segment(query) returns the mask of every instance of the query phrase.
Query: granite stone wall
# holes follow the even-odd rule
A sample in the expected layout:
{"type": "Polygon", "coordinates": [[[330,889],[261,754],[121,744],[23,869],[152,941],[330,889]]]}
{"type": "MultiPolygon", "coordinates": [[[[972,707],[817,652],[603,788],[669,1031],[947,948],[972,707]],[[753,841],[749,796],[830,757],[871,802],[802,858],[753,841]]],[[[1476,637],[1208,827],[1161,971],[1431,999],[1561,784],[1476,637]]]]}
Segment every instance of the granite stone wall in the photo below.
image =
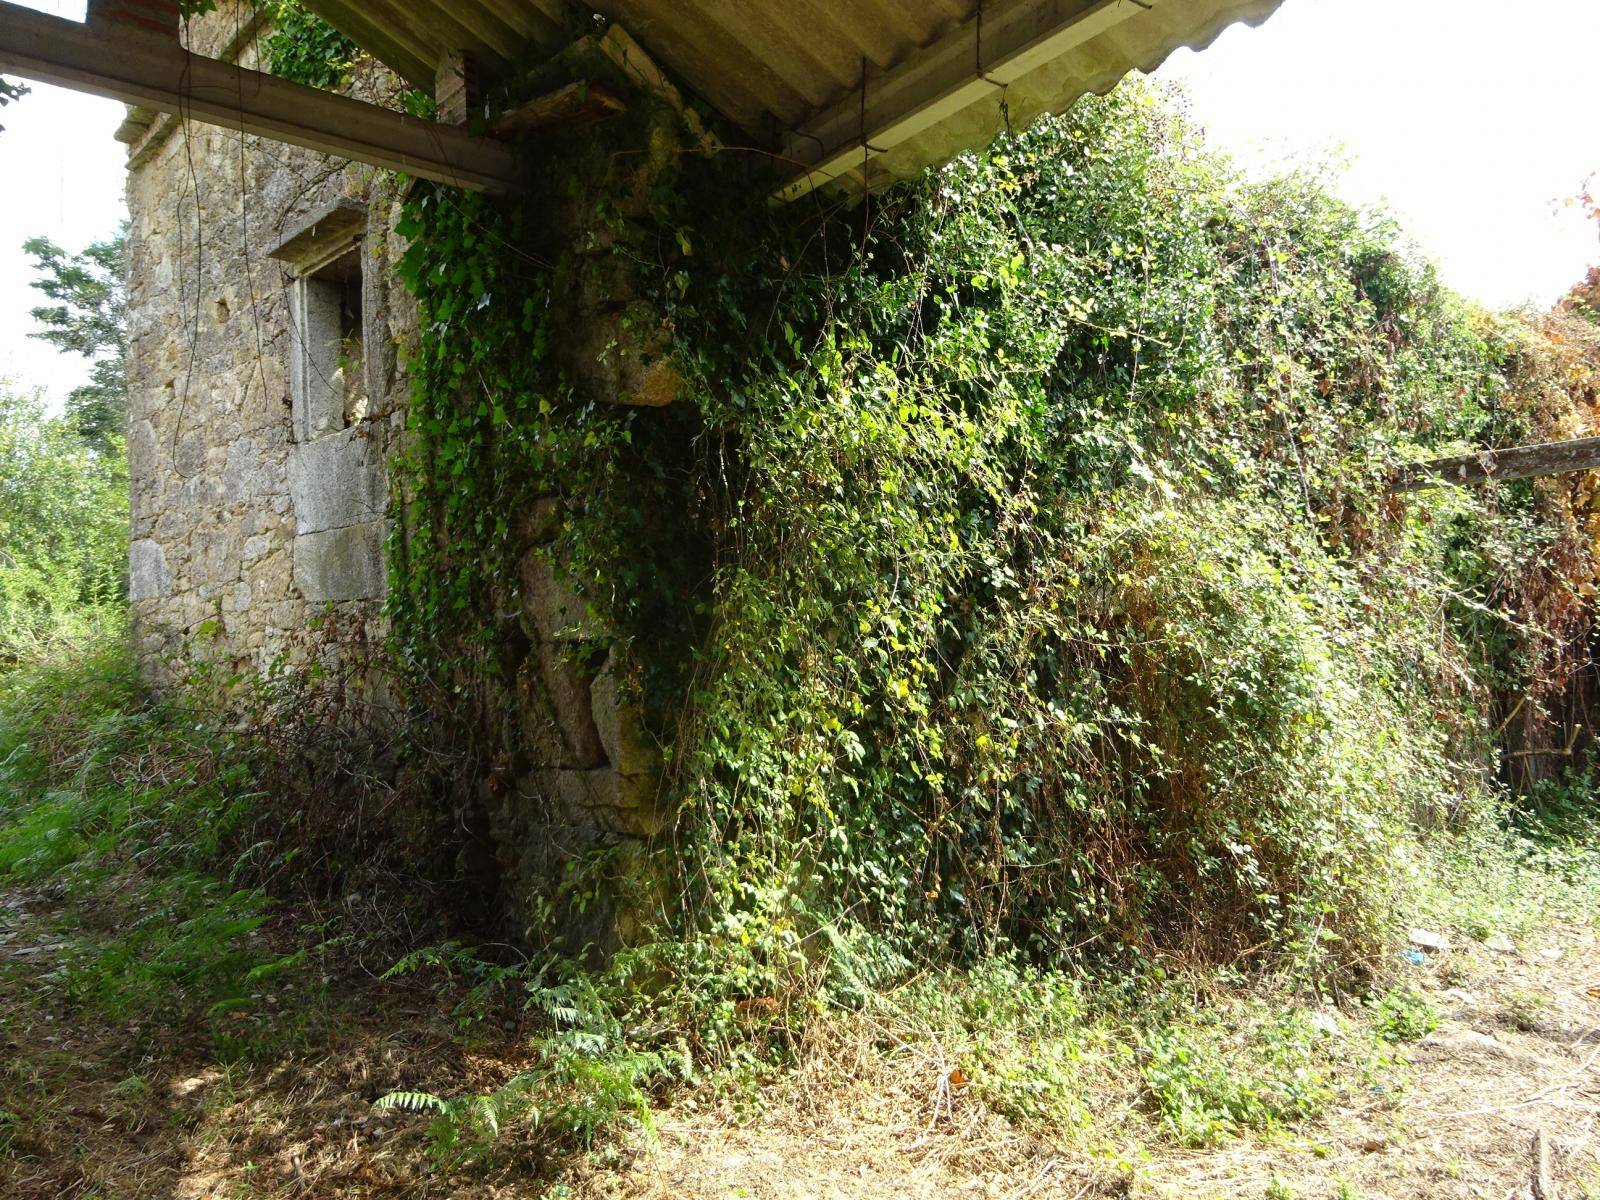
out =
{"type": "MultiPolygon", "coordinates": [[[[396,346],[415,322],[409,296],[390,277],[396,186],[381,172],[223,129],[134,110],[118,134],[129,145],[129,447],[132,500],[130,595],[141,653],[153,678],[168,677],[182,659],[207,658],[245,671],[339,655],[339,647],[315,630],[377,634],[386,581],[382,555],[388,516],[387,460],[403,426],[404,382],[396,368],[396,346]],[[272,253],[340,203],[360,216],[348,247],[359,268],[363,325],[354,361],[331,363],[332,373],[360,371],[360,407],[313,430],[297,420],[291,378],[318,332],[296,308],[297,262],[272,253]]],[[[252,6],[227,2],[189,27],[196,50],[256,67],[262,30],[252,6]]],[[[397,98],[400,85],[378,67],[360,70],[351,90],[378,101],[397,98]]]]}
{"type": "MultiPolygon", "coordinates": [[[[396,513],[394,457],[402,444],[407,385],[402,364],[416,336],[416,306],[392,269],[404,245],[395,233],[402,184],[385,172],[213,127],[134,110],[118,135],[129,147],[129,448],[132,495],[131,600],[140,655],[152,680],[170,684],[184,661],[206,660],[243,674],[316,661],[328,666],[382,655],[386,539],[396,513]]],[[[599,849],[621,850],[624,862],[659,830],[655,788],[661,755],[645,734],[617,655],[593,657],[597,635],[582,601],[560,581],[545,552],[562,519],[561,499],[549,496],[518,520],[527,542],[517,579],[506,581],[529,645],[503,707],[488,721],[504,744],[489,758],[512,766],[509,780],[488,769],[457,803],[477,810],[490,833],[515,929],[574,860],[599,849]]],[[[193,22],[188,37],[199,52],[256,67],[265,29],[246,0],[224,0],[217,11],[193,22]]],[[[571,369],[625,402],[660,403],[668,391],[654,362],[622,372],[577,348],[571,369]]],[[[402,85],[378,65],[359,61],[345,90],[362,99],[398,108],[402,85]]],[[[604,942],[630,922],[629,914],[613,909],[610,929],[586,928],[585,941],[604,942]]],[[[583,291],[584,312],[608,304],[592,284],[583,291]]]]}

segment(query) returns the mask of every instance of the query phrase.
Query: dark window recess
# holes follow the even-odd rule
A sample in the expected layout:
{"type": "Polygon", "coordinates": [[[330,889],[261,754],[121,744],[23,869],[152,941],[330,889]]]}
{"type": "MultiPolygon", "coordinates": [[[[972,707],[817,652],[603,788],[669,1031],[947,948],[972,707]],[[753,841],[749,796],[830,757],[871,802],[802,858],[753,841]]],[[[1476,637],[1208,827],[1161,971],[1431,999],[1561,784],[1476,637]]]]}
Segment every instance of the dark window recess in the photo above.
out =
{"type": "Polygon", "coordinates": [[[359,244],[294,281],[293,306],[295,345],[291,382],[296,440],[308,440],[342,430],[364,419],[368,410],[364,349],[361,254],[359,244]]]}

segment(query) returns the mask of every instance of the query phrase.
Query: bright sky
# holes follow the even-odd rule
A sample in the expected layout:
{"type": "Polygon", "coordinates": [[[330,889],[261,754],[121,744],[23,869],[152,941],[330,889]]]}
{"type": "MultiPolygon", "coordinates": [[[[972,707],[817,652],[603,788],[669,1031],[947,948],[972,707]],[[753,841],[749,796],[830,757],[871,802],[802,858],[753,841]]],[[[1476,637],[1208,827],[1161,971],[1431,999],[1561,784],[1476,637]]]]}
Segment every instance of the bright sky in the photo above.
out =
{"type": "Polygon", "coordinates": [[[1600,258],[1600,237],[1571,210],[1552,212],[1553,203],[1576,193],[1586,175],[1600,169],[1600,123],[1596,123],[1595,53],[1600,47],[1600,3],[1590,0],[1320,0],[1289,0],[1259,28],[1234,27],[1203,53],[1179,52],[1159,73],[1188,86],[1195,115],[1218,142],[1254,168],[1344,150],[1351,164],[1339,190],[1358,204],[1386,200],[1427,253],[1439,261],[1447,284],[1493,307],[1554,300],[1600,258]]]}
{"type": "MultiPolygon", "coordinates": [[[[1491,306],[1552,301],[1600,257],[1596,231],[1556,204],[1600,166],[1600,136],[1592,64],[1600,39],[1600,2],[1591,0],[1342,0],[1286,0],[1261,29],[1234,28],[1204,53],[1179,52],[1160,74],[1186,84],[1195,114],[1217,141],[1256,171],[1304,158],[1342,154],[1349,164],[1339,189],[1358,204],[1386,199],[1418,242],[1439,261],[1449,284],[1491,306]]],[[[0,177],[7,185],[0,213],[0,374],[59,399],[83,377],[83,366],[25,335],[32,326],[28,311],[38,300],[20,243],[41,233],[74,250],[111,234],[123,216],[123,148],[112,140],[121,105],[37,85],[32,94],[0,111],[0,177]]],[[[84,0],[22,0],[31,7],[80,18],[84,0]]]]}
{"type": "MultiPolygon", "coordinates": [[[[0,208],[0,378],[9,378],[26,388],[40,388],[55,402],[87,377],[87,364],[79,356],[63,356],[47,343],[25,336],[35,327],[28,310],[48,300],[29,286],[31,261],[20,249],[24,239],[44,235],[73,252],[112,235],[126,215],[124,199],[124,148],[111,138],[125,111],[117,102],[32,83],[29,95],[0,109],[0,180],[5,188],[0,208]]],[[[27,7],[81,20],[85,0],[21,0],[27,7]]]]}

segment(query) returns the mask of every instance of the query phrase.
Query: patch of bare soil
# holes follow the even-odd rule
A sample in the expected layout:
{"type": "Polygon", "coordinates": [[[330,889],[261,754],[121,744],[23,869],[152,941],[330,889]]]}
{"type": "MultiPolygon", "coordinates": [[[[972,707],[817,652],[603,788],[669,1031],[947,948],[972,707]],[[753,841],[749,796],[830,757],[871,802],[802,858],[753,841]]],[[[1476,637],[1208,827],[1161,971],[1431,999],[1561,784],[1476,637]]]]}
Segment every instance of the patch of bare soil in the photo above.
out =
{"type": "Polygon", "coordinates": [[[373,1112],[371,1101],[401,1087],[450,1094],[494,1088],[516,1069],[517,1031],[501,1030],[497,1043],[467,1047],[439,1004],[410,986],[373,979],[345,981],[315,1003],[315,1011],[239,1013],[229,1048],[189,1020],[111,1023],[90,1007],[75,1005],[61,972],[72,943],[50,932],[56,905],[47,894],[0,893],[0,1196],[8,1200],[230,1200],[247,1197],[471,1197],[497,1194],[488,1180],[452,1179],[433,1171],[424,1152],[425,1123],[409,1114],[373,1112]]]}

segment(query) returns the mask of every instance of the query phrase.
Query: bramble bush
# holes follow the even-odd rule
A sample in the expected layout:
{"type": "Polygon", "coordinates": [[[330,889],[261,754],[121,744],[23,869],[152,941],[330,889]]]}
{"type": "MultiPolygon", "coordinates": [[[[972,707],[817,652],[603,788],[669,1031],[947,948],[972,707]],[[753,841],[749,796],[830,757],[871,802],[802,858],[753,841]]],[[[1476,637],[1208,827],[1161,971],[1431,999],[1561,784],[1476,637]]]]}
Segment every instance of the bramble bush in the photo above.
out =
{"type": "Polygon", "coordinates": [[[1474,321],[1381,221],[1348,208],[1311,177],[1252,185],[1232,175],[1151,88],[1130,84],[841,218],[777,227],[745,242],[711,234],[712,216],[684,236],[708,262],[668,264],[662,292],[690,373],[704,459],[691,519],[714,530],[709,620],[672,755],[682,877],[710,928],[726,910],[758,911],[772,929],[797,928],[807,954],[843,937],[891,971],[911,958],[964,958],[1015,943],[1042,963],[1173,950],[1215,961],[1355,966],[1379,950],[1392,922],[1414,826],[1472,806],[1473,776],[1460,759],[1481,721],[1462,647],[1437,612],[1462,587],[1434,545],[1428,504],[1393,499],[1387,480],[1423,437],[1470,436],[1501,386],[1474,321]]]}

